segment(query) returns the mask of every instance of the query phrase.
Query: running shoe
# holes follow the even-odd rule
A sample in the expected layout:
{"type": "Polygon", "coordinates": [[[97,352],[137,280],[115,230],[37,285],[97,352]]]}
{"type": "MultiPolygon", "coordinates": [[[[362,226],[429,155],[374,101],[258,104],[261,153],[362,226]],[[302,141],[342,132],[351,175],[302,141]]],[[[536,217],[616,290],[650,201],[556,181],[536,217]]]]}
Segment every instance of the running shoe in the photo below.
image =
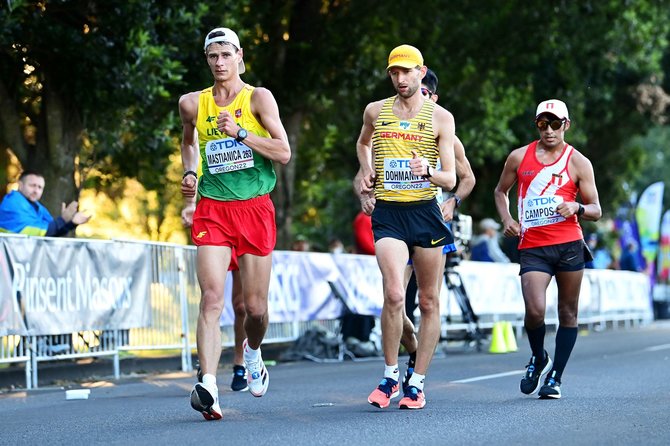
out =
{"type": "Polygon", "coordinates": [[[241,365],[234,365],[232,377],[231,388],[234,391],[244,391],[248,390],[247,377],[247,373],[245,367],[241,365]]]}
{"type": "Polygon", "coordinates": [[[247,371],[247,381],[249,390],[252,395],[256,397],[262,397],[267,391],[269,384],[269,374],[262,359],[260,349],[258,352],[258,360],[251,360],[247,358],[246,353],[248,341],[245,339],[243,346],[245,353],[244,357],[245,367],[247,371]]]}
{"type": "Polygon", "coordinates": [[[414,364],[410,365],[409,361],[407,364],[407,368],[404,375],[402,383],[402,386],[403,394],[406,394],[409,386],[409,381],[414,371],[414,364]]]}
{"type": "Polygon", "coordinates": [[[400,400],[399,405],[399,409],[422,409],[426,403],[425,396],[423,391],[414,386],[408,386],[406,391],[404,393],[404,397],[400,400]]]}
{"type": "Polygon", "coordinates": [[[206,420],[218,420],[222,418],[222,413],[218,399],[218,388],[215,386],[206,386],[202,383],[196,383],[191,393],[190,400],[192,408],[201,413],[206,420]]]}
{"type": "Polygon", "coordinates": [[[368,400],[369,403],[379,408],[385,408],[389,406],[391,400],[399,395],[399,387],[397,381],[388,377],[384,377],[376,389],[369,395],[368,400]]]}
{"type": "Polygon", "coordinates": [[[544,384],[539,391],[539,399],[561,399],[561,392],[560,388],[561,382],[555,378],[556,374],[556,370],[546,377],[544,384]]]}
{"type": "Polygon", "coordinates": [[[553,363],[545,349],[545,360],[539,364],[535,356],[531,357],[529,362],[526,366],[526,372],[520,383],[520,391],[525,394],[530,395],[538,391],[541,377],[550,371],[553,363]]]}

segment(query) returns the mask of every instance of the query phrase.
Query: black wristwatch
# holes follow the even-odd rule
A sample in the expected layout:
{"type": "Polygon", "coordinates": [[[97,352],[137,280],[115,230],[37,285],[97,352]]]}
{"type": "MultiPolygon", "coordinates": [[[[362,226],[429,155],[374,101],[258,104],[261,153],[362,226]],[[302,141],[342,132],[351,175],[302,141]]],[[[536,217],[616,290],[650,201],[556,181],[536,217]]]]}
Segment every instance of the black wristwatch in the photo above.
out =
{"type": "Polygon", "coordinates": [[[241,142],[245,140],[247,138],[248,134],[247,130],[243,128],[240,127],[240,128],[235,139],[237,142],[241,142]]]}
{"type": "Polygon", "coordinates": [[[578,217],[580,217],[585,213],[585,209],[583,205],[581,204],[579,204],[579,207],[577,213],[576,213],[578,217]]]}
{"type": "Polygon", "coordinates": [[[190,175],[194,176],[197,181],[198,176],[196,172],[191,170],[188,170],[184,172],[182,179],[183,179],[187,176],[190,175]]]}
{"type": "Polygon", "coordinates": [[[427,165],[426,170],[426,175],[423,176],[424,179],[432,178],[431,167],[430,165],[427,165]]]}

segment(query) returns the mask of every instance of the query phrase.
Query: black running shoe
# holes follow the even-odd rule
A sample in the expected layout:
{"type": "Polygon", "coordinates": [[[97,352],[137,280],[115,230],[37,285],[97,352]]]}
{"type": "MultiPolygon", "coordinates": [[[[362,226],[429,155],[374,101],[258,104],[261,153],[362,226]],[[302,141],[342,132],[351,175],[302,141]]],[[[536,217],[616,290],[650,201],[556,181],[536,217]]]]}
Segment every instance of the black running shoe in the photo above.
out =
{"type": "Polygon", "coordinates": [[[536,357],[532,356],[526,367],[526,372],[520,383],[520,391],[525,394],[530,395],[538,391],[540,384],[540,380],[542,376],[550,371],[553,364],[547,352],[545,350],[545,358],[543,362],[537,363],[536,357]]]}
{"type": "Polygon", "coordinates": [[[539,391],[539,399],[561,399],[561,392],[560,388],[561,382],[555,378],[556,373],[554,370],[545,380],[544,384],[539,391]]]}
{"type": "Polygon", "coordinates": [[[234,365],[233,370],[233,376],[231,384],[231,389],[234,391],[244,391],[248,390],[247,373],[245,367],[240,365],[234,365]]]}

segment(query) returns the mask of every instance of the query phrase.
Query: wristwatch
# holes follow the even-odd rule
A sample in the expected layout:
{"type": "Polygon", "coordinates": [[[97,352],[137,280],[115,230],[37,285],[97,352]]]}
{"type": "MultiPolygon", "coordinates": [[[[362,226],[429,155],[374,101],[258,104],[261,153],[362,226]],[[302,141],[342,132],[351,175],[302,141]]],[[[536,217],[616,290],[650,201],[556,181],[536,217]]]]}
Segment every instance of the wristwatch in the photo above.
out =
{"type": "Polygon", "coordinates": [[[247,138],[248,134],[247,130],[241,127],[240,128],[235,139],[237,142],[241,142],[245,140],[247,138]]]}
{"type": "Polygon", "coordinates": [[[454,194],[453,197],[455,201],[455,206],[456,208],[460,207],[461,203],[461,198],[457,195],[454,194]]]}
{"type": "Polygon", "coordinates": [[[426,175],[423,176],[424,179],[432,178],[431,167],[430,165],[427,165],[426,170],[426,175]]]}

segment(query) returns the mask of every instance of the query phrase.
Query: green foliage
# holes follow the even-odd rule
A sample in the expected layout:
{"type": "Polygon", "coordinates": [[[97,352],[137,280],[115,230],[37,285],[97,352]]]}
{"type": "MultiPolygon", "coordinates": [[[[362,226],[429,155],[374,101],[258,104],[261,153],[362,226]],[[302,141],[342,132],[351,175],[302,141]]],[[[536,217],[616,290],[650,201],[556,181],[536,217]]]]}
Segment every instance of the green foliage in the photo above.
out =
{"type": "MultiPolygon", "coordinates": [[[[668,4],[666,0],[625,1],[609,0],[573,2],[551,0],[535,8],[520,0],[467,2],[430,1],[426,2],[359,0],[224,1],[213,4],[192,1],[13,0],[0,10],[0,87],[7,91],[12,107],[0,109],[0,144],[16,149],[10,130],[20,124],[26,151],[17,150],[22,162],[43,158],[63,171],[63,162],[41,143],[47,133],[45,115],[53,103],[44,98],[45,91],[54,91],[70,117],[62,125],[80,133],[79,164],[90,174],[86,184],[120,193],[113,185],[117,177],[136,177],[145,187],[165,192],[169,155],[177,151],[181,128],[177,111],[178,96],[210,85],[212,81],[201,51],[205,32],[222,25],[239,31],[247,68],[243,80],[272,90],[292,142],[293,161],[286,169],[286,213],[278,212],[282,220],[323,248],[332,235],[346,242],[357,207],[350,185],[358,166],[354,149],[366,103],[394,94],[385,70],[389,50],[405,42],[421,48],[427,64],[439,74],[439,102],[455,114],[457,130],[477,175],[477,187],[463,207],[477,218],[494,215],[492,192],[508,153],[538,137],[532,122],[537,102],[554,96],[567,101],[573,125],[566,138],[593,161],[604,211],[611,214],[628,195],[624,186],[635,187],[649,159],[657,161],[658,149],[635,137],[664,122],[670,66],[668,4]]],[[[173,192],[161,194],[159,213],[178,197],[173,192]]]]}

